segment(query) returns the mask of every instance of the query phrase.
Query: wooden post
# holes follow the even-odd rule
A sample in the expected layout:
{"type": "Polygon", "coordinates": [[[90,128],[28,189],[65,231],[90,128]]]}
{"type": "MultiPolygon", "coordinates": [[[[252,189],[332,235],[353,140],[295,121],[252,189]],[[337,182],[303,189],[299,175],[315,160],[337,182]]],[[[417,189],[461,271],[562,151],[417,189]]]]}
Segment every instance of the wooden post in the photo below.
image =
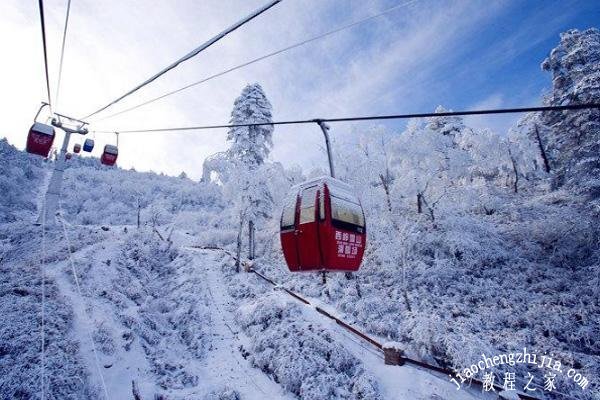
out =
{"type": "Polygon", "coordinates": [[[403,355],[404,355],[403,351],[400,347],[400,344],[395,342],[388,342],[383,345],[384,357],[384,361],[386,365],[395,365],[399,366],[404,365],[403,355]]]}

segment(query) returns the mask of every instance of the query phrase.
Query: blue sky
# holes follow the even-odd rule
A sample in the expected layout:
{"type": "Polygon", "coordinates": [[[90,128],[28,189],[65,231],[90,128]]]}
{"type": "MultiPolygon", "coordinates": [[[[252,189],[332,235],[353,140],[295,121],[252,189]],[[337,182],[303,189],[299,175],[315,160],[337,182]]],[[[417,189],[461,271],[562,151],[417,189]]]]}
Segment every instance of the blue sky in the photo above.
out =
{"type": "MultiPolygon", "coordinates": [[[[116,107],[116,111],[197,80],[247,60],[399,4],[406,4],[385,16],[235,72],[139,110],[95,124],[94,129],[122,129],[221,123],[228,121],[233,102],[245,84],[260,81],[273,105],[275,119],[327,117],[432,111],[438,104],[450,109],[520,106],[539,104],[543,90],[550,88],[550,74],[540,71],[540,63],[559,40],[559,33],[571,28],[584,29],[600,24],[600,6],[597,1],[369,0],[286,0],[282,3],[116,107]]],[[[267,0],[192,0],[114,1],[73,0],[59,110],[68,114],[83,115],[113,99],[256,8],[267,0]]],[[[0,66],[0,106],[12,113],[0,134],[22,149],[26,132],[39,102],[45,98],[37,5],[32,2],[6,0],[0,19],[0,48],[7,57],[0,66]]],[[[183,170],[193,177],[200,177],[203,158],[227,147],[224,130],[189,134],[121,136],[120,166],[176,174],[183,170]]],[[[316,126],[277,127],[272,158],[287,165],[325,166],[320,133],[316,126]]],[[[58,56],[66,0],[46,0],[52,86],[56,84],[58,56]]],[[[466,122],[478,128],[488,127],[503,135],[518,116],[470,117],[466,122]]],[[[351,142],[374,123],[334,124],[332,134],[340,144],[351,142]]],[[[387,122],[394,135],[401,133],[403,122],[387,122]]],[[[113,135],[97,135],[99,145],[115,141],[113,135]]]]}

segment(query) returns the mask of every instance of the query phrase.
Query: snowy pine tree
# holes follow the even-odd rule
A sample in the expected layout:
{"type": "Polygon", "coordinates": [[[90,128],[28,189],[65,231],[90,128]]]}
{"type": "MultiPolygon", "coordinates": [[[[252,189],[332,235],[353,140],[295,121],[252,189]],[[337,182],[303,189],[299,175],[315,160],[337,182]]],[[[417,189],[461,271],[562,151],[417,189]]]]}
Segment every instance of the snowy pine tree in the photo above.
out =
{"type": "MultiPolygon", "coordinates": [[[[243,226],[248,222],[249,258],[254,258],[255,250],[254,236],[256,223],[270,216],[273,200],[265,180],[266,172],[263,167],[272,146],[272,134],[274,129],[273,125],[262,125],[258,126],[246,126],[230,128],[226,140],[233,142],[227,152],[227,157],[234,165],[235,173],[232,177],[230,184],[237,193],[235,204],[240,219],[237,240],[237,264],[239,269],[239,265],[242,243],[243,226]]],[[[272,107],[259,83],[255,83],[244,88],[240,96],[235,100],[230,122],[232,124],[265,123],[272,122],[272,107]]]]}
{"type": "MultiPolygon", "coordinates": [[[[250,168],[263,164],[265,160],[268,156],[272,147],[272,135],[274,128],[272,125],[262,125],[260,126],[238,127],[230,129],[227,136],[227,140],[233,142],[228,152],[230,157],[245,164],[250,168]]],[[[259,83],[255,83],[245,87],[239,97],[235,100],[230,122],[232,124],[263,123],[272,122],[272,107],[259,83]]]]}

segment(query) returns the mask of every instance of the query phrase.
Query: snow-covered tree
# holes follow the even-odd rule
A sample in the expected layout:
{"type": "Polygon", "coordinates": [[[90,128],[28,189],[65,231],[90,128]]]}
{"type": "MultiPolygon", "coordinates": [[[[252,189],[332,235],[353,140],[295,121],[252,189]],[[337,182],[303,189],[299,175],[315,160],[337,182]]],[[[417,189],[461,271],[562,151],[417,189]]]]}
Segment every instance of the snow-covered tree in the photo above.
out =
{"type": "MultiPolygon", "coordinates": [[[[272,135],[274,128],[271,124],[270,125],[244,126],[230,128],[226,139],[231,142],[231,146],[226,153],[226,158],[232,166],[233,173],[229,174],[228,187],[236,192],[234,203],[236,212],[239,218],[239,225],[237,239],[237,263],[238,269],[241,252],[243,228],[247,221],[249,230],[249,258],[254,258],[255,248],[255,225],[269,216],[272,208],[273,199],[264,178],[266,171],[263,167],[272,147],[272,135]]],[[[272,122],[272,107],[259,83],[255,83],[244,88],[240,96],[235,100],[230,122],[232,124],[267,123],[272,122]]],[[[222,156],[214,159],[217,164],[223,164],[222,156]]]]}
{"type": "Polygon", "coordinates": [[[540,122],[536,114],[530,113],[520,119],[516,125],[510,129],[508,137],[512,155],[517,165],[521,176],[527,180],[536,182],[536,185],[542,179],[548,178],[551,171],[550,165],[546,150],[546,146],[540,132],[540,122]]]}
{"type": "MultiPolygon", "coordinates": [[[[392,167],[397,170],[398,182],[396,189],[409,198],[415,200],[417,213],[427,213],[431,220],[435,220],[435,210],[443,199],[452,194],[452,189],[463,179],[468,175],[467,169],[471,162],[469,153],[460,147],[458,141],[459,137],[466,128],[460,118],[450,117],[433,117],[426,121],[416,120],[410,122],[407,129],[392,145],[393,153],[391,161],[392,167]]],[[[444,108],[438,107],[436,112],[444,112],[444,108]]]]}
{"type": "MultiPolygon", "coordinates": [[[[232,144],[228,151],[231,158],[239,161],[251,168],[263,164],[267,158],[272,147],[272,135],[274,128],[272,125],[262,125],[258,126],[244,126],[231,128],[227,134],[227,138],[232,144]]],[[[245,87],[242,91],[241,95],[235,100],[230,122],[232,124],[265,123],[272,122],[272,107],[259,83],[255,83],[245,87]]]]}
{"type": "MultiPolygon", "coordinates": [[[[567,186],[585,194],[596,200],[600,198],[600,109],[544,113],[539,117],[541,124],[537,131],[542,137],[553,173],[553,187],[567,186]]],[[[562,34],[559,44],[542,63],[543,70],[552,72],[552,89],[545,99],[547,105],[561,105],[599,102],[600,96],[600,30],[594,28],[583,31],[570,30],[562,34]]]]}

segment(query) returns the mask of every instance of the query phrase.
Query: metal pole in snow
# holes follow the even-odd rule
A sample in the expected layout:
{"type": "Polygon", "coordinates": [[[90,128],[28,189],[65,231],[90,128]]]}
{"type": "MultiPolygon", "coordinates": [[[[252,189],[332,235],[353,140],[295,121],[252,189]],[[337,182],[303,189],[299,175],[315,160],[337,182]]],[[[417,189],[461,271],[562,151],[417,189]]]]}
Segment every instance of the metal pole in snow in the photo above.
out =
{"type": "Polygon", "coordinates": [[[63,175],[65,163],[65,159],[70,138],[72,131],[68,130],[64,130],[65,134],[62,145],[53,169],[52,175],[45,193],[45,205],[40,212],[37,222],[39,225],[45,217],[45,226],[56,226],[56,214],[58,210],[58,203],[61,195],[63,175]]]}
{"type": "Polygon", "coordinates": [[[329,164],[330,174],[332,178],[335,178],[335,174],[333,161],[331,148],[329,136],[328,132],[330,128],[324,121],[320,120],[316,120],[313,122],[316,122],[322,130],[325,140],[326,147],[328,159],[329,164]]]}

